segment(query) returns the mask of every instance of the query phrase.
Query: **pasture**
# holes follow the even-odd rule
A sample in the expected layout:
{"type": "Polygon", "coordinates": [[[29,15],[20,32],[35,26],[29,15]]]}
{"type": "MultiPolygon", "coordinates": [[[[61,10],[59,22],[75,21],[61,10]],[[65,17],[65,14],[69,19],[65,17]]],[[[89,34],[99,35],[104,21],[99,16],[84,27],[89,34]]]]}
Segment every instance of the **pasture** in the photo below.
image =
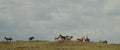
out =
{"type": "Polygon", "coordinates": [[[69,41],[59,42],[61,41],[57,42],[43,41],[19,41],[9,42],[1,41],[0,44],[0,50],[120,50],[120,44],[109,44],[94,42],[83,42],[73,41],[69,41]]]}

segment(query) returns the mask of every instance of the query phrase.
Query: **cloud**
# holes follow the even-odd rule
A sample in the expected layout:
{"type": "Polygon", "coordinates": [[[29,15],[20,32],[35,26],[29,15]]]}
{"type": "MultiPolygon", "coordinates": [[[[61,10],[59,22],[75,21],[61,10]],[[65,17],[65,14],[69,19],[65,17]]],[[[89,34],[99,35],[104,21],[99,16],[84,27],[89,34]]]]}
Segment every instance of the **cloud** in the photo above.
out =
{"type": "Polygon", "coordinates": [[[120,14],[120,9],[119,11],[120,7],[119,2],[120,0],[114,0],[116,1],[111,0],[107,0],[104,10],[105,14],[109,14],[107,15],[112,16],[114,15],[115,16],[120,14]]]}
{"type": "Polygon", "coordinates": [[[4,0],[0,0],[0,30],[1,34],[9,36],[18,37],[15,39],[25,39],[30,36],[34,36],[38,39],[52,40],[52,39],[60,33],[64,35],[74,35],[75,39],[78,38],[80,38],[82,36],[87,36],[87,35],[92,39],[90,40],[97,41],[101,39],[104,40],[110,40],[110,42],[118,42],[118,40],[120,40],[118,35],[120,35],[119,32],[120,28],[119,23],[120,18],[119,11],[120,13],[119,7],[120,7],[118,2],[120,1],[118,0],[82,0],[18,0],[8,0],[10,1],[4,0]],[[6,32],[4,33],[1,32],[6,32]],[[48,36],[49,35],[51,36],[48,36]]]}

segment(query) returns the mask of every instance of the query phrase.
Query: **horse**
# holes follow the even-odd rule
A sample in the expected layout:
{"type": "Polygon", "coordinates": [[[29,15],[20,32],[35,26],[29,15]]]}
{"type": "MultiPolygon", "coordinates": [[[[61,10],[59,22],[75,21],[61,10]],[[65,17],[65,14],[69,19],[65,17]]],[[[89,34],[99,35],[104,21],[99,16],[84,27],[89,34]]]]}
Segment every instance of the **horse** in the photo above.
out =
{"type": "Polygon", "coordinates": [[[66,40],[70,41],[73,37],[74,36],[65,36],[68,38],[66,40]]]}
{"type": "Polygon", "coordinates": [[[76,39],[78,40],[76,41],[83,42],[85,38],[83,36],[81,39],[76,39]]]}
{"type": "Polygon", "coordinates": [[[106,40],[102,41],[100,39],[99,43],[106,43],[107,45],[108,42],[106,40]]]}
{"type": "Polygon", "coordinates": [[[85,39],[85,42],[90,42],[90,40],[87,36],[85,39]]]}
{"type": "Polygon", "coordinates": [[[60,37],[62,41],[65,41],[66,40],[68,36],[62,36],[61,34],[57,37],[60,37]]]}
{"type": "Polygon", "coordinates": [[[61,37],[56,37],[53,39],[57,40],[61,37]]]}
{"type": "Polygon", "coordinates": [[[13,39],[11,37],[7,38],[9,37],[5,37],[3,38],[7,41],[10,41],[10,43],[13,39]]]}
{"type": "Polygon", "coordinates": [[[30,37],[29,39],[30,41],[34,39],[34,37],[30,37]]]}
{"type": "Polygon", "coordinates": [[[90,42],[90,39],[85,39],[85,42],[90,42]]]}

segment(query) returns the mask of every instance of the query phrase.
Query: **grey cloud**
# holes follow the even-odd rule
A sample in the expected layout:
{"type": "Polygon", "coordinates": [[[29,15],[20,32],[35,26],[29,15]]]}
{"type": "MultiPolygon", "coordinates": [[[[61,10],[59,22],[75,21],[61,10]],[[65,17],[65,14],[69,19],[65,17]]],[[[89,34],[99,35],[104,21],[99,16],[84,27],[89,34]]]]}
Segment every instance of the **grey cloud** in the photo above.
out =
{"type": "MultiPolygon", "coordinates": [[[[84,35],[85,36],[90,34],[90,36],[93,41],[95,40],[102,39],[100,38],[108,39],[112,42],[115,42],[119,40],[118,37],[120,31],[119,26],[120,28],[119,19],[119,9],[117,8],[119,3],[118,2],[117,4],[118,0],[115,0],[115,3],[112,2],[112,0],[92,0],[18,0],[8,0],[10,1],[4,0],[0,0],[0,32],[13,32],[17,35],[11,35],[12,33],[6,33],[6,35],[9,34],[11,34],[7,36],[14,36],[14,37],[18,36],[19,37],[15,39],[25,39],[30,36],[36,36],[37,39],[41,39],[50,40],[56,35],[59,33],[70,35],[74,35],[70,33],[78,34],[78,32],[80,36],[84,35]],[[51,35],[48,37],[49,34],[53,34],[51,35]],[[115,4],[112,6],[110,5],[115,4]],[[112,36],[115,35],[116,37],[112,36]],[[20,37],[23,36],[25,37],[20,37]],[[116,41],[111,41],[114,40],[116,41]],[[113,8],[114,7],[116,8],[113,8]],[[26,33],[27,32],[29,33],[26,33]],[[105,36],[102,36],[103,35],[105,36]],[[112,39],[109,39],[110,38],[112,39]]],[[[79,36],[75,37],[78,38],[79,36]]]]}

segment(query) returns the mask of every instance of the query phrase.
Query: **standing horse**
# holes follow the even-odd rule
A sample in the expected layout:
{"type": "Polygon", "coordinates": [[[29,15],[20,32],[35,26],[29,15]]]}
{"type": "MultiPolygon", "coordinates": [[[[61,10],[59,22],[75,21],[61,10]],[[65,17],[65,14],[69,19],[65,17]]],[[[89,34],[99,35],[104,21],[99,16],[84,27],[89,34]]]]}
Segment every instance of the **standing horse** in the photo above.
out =
{"type": "Polygon", "coordinates": [[[85,42],[90,42],[90,38],[89,40],[88,35],[85,39],[85,42]]]}
{"type": "Polygon", "coordinates": [[[10,43],[13,39],[11,37],[7,38],[9,37],[5,37],[3,38],[7,41],[10,41],[10,43]]]}
{"type": "Polygon", "coordinates": [[[30,37],[29,39],[30,41],[34,39],[34,37],[30,37]]]}
{"type": "Polygon", "coordinates": [[[83,42],[85,38],[83,36],[81,39],[76,39],[78,40],[76,41],[83,42]]]}
{"type": "Polygon", "coordinates": [[[63,42],[64,41],[66,40],[68,36],[64,36],[60,35],[59,36],[63,42]]]}

